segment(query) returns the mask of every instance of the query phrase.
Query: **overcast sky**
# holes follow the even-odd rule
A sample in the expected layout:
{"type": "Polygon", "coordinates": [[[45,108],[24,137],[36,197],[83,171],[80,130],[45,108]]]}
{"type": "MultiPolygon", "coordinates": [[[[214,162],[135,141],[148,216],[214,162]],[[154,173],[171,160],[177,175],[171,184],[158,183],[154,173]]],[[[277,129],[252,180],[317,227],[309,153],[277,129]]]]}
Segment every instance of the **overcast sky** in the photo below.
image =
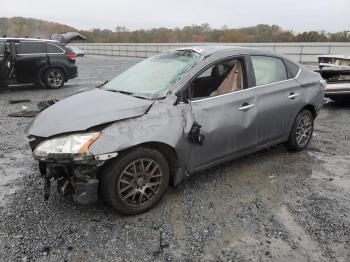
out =
{"type": "Polygon", "coordinates": [[[350,30],[350,0],[243,0],[239,1],[233,0],[172,0],[99,0],[95,1],[87,0],[11,0],[2,2],[0,10],[0,17],[20,16],[38,18],[63,23],[80,29],[103,28],[113,29],[118,25],[124,26],[131,30],[138,29],[147,29],[157,27],[165,27],[172,28],[195,24],[209,23],[213,28],[221,28],[224,24],[231,28],[236,28],[261,24],[276,24],[285,29],[299,32],[307,30],[316,30],[337,31],[350,30]]]}

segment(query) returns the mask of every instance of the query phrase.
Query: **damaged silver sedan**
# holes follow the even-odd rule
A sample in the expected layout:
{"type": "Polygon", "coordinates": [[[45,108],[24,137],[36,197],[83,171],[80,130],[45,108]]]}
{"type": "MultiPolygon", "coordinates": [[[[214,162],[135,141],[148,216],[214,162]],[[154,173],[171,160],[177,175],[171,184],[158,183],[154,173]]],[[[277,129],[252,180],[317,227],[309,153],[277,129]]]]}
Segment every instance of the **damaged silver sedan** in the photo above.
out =
{"type": "Polygon", "coordinates": [[[320,76],[302,66],[274,53],[245,48],[209,46],[167,51],[145,60],[94,90],[77,94],[54,104],[39,114],[33,121],[27,131],[34,157],[38,161],[41,175],[45,182],[45,198],[49,196],[52,179],[56,180],[58,190],[63,196],[71,195],[75,201],[86,204],[97,201],[99,195],[116,210],[128,214],[138,214],[150,209],[159,201],[169,185],[177,185],[187,176],[196,172],[277,144],[284,143],[288,149],[296,151],[304,149],[311,140],[314,120],[323,104],[324,96],[324,84],[320,76]]]}

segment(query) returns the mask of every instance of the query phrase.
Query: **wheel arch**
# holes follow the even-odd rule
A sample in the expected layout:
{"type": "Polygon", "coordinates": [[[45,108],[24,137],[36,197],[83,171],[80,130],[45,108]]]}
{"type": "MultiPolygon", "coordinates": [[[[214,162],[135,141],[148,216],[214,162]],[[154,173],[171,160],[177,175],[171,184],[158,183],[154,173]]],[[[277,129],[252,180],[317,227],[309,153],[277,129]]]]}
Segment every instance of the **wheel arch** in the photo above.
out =
{"type": "Polygon", "coordinates": [[[313,118],[314,121],[317,116],[317,112],[315,108],[312,104],[307,104],[299,110],[297,114],[295,115],[293,123],[290,128],[288,135],[288,138],[285,144],[288,150],[295,151],[299,151],[302,149],[295,149],[295,147],[291,141],[290,143],[292,136],[293,132],[293,128],[299,115],[302,111],[306,110],[310,112],[313,118]]]}
{"type": "Polygon", "coordinates": [[[57,65],[51,65],[53,66],[48,66],[41,69],[39,73],[39,75],[38,75],[40,80],[43,81],[44,74],[49,70],[52,69],[58,69],[62,71],[64,75],[64,82],[67,82],[68,78],[68,74],[65,68],[61,66],[57,65]]]}
{"type": "Polygon", "coordinates": [[[166,159],[169,165],[170,177],[170,183],[171,185],[175,185],[176,177],[176,172],[178,163],[178,159],[177,154],[174,148],[171,146],[167,144],[162,142],[152,141],[153,142],[148,142],[142,143],[134,147],[130,148],[130,150],[133,149],[140,147],[148,148],[156,150],[162,154],[166,159]]]}
{"type": "Polygon", "coordinates": [[[297,115],[303,110],[307,110],[311,112],[312,113],[314,120],[317,116],[317,113],[315,108],[316,107],[311,104],[308,104],[305,106],[299,111],[297,115]]]}
{"type": "MultiPolygon", "coordinates": [[[[179,182],[179,178],[181,182],[182,177],[178,178],[177,177],[178,159],[178,155],[175,149],[171,146],[170,145],[163,142],[153,141],[149,141],[151,142],[147,142],[141,143],[118,152],[120,154],[119,155],[128,153],[139,148],[147,148],[155,150],[161,153],[165,158],[168,163],[169,167],[170,175],[170,185],[176,186],[179,182]]],[[[109,164],[107,163],[114,159],[112,159],[103,165],[109,164]]]]}
{"type": "Polygon", "coordinates": [[[289,130],[288,137],[289,137],[293,127],[293,125],[297,118],[301,111],[302,112],[303,110],[307,110],[311,112],[313,116],[313,118],[314,120],[317,116],[317,112],[315,108],[312,104],[307,104],[303,107],[295,114],[294,119],[289,128],[289,130]]]}

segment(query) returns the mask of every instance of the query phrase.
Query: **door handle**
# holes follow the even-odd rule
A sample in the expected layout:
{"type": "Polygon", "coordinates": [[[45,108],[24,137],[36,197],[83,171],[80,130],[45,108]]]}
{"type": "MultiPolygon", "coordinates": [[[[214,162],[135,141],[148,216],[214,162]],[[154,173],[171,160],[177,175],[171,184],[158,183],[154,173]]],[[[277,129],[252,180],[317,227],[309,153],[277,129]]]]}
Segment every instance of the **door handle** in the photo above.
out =
{"type": "Polygon", "coordinates": [[[291,93],[288,97],[288,99],[289,99],[293,100],[299,96],[299,94],[297,93],[293,94],[295,93],[291,93]]]}
{"type": "Polygon", "coordinates": [[[246,111],[244,112],[248,111],[256,105],[254,104],[249,104],[245,103],[237,110],[242,111],[246,111]]]}

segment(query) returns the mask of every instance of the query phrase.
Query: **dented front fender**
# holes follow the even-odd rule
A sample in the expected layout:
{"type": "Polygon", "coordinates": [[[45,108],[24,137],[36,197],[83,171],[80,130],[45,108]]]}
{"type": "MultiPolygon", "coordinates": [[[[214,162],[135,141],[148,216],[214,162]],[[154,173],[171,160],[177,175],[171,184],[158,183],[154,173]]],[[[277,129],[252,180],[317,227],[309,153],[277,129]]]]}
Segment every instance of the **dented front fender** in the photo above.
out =
{"type": "Polygon", "coordinates": [[[151,109],[143,116],[115,122],[103,130],[100,138],[95,143],[90,146],[89,151],[94,155],[99,155],[114,152],[119,152],[141,144],[155,142],[167,145],[174,149],[178,157],[180,167],[184,165],[186,143],[185,139],[184,128],[189,125],[186,121],[189,110],[187,104],[180,104],[173,106],[169,100],[156,101],[151,109]]]}

